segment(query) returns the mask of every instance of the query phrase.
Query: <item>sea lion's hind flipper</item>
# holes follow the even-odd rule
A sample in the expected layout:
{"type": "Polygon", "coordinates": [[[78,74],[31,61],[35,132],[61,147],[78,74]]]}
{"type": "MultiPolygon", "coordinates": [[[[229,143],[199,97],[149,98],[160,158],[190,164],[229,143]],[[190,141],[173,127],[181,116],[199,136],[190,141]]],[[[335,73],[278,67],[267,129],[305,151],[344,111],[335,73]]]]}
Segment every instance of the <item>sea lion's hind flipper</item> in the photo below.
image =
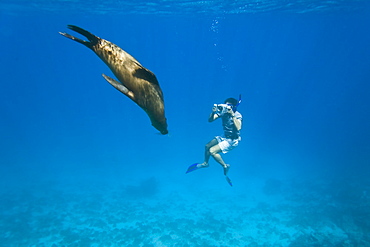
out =
{"type": "Polygon", "coordinates": [[[90,48],[91,48],[91,43],[87,41],[82,40],[66,33],[60,32],[58,33],[68,38],[78,42],[90,48]]]}
{"type": "Polygon", "coordinates": [[[98,37],[83,29],[79,27],[72,25],[68,25],[68,28],[86,37],[89,41],[86,41],[78,38],[66,33],[60,32],[59,33],[64,36],[73,40],[86,46],[91,49],[95,45],[99,42],[99,37],[98,37]]]}
{"type": "Polygon", "coordinates": [[[104,74],[101,75],[114,87],[119,91],[121,92],[131,99],[134,100],[134,96],[133,92],[126,88],[123,84],[112,78],[104,74]]]}

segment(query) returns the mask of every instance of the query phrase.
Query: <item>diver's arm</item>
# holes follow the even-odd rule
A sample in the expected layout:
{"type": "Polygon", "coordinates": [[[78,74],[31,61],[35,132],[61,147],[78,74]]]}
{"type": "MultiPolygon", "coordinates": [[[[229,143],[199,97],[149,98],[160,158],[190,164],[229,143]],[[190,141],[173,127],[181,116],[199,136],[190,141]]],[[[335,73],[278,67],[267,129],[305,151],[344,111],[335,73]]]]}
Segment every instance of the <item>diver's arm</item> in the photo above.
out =
{"type": "Polygon", "coordinates": [[[242,124],[241,120],[236,118],[234,114],[232,117],[232,119],[237,130],[238,131],[242,130],[241,129],[242,124]]]}
{"type": "Polygon", "coordinates": [[[232,119],[235,126],[238,132],[239,130],[240,132],[242,125],[241,119],[236,118],[235,114],[230,108],[228,111],[228,114],[230,114],[230,116],[232,119]]]}

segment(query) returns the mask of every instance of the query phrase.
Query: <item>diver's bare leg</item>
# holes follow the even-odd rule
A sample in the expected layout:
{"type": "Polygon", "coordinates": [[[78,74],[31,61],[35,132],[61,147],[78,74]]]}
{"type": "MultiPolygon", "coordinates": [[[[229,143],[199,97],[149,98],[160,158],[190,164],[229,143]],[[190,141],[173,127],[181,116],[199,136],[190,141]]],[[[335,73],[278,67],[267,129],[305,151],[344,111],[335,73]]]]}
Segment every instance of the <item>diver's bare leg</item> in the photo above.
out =
{"type": "Polygon", "coordinates": [[[226,164],[222,158],[220,154],[221,150],[222,151],[218,144],[209,149],[210,154],[215,160],[217,162],[224,168],[224,175],[227,175],[228,171],[230,167],[230,165],[226,164]]]}
{"type": "Polygon", "coordinates": [[[216,139],[212,139],[209,143],[206,144],[205,148],[205,152],[204,157],[205,155],[204,161],[201,165],[201,166],[206,167],[208,167],[209,157],[210,159],[211,154],[209,150],[214,146],[218,144],[218,141],[216,139]]]}
{"type": "Polygon", "coordinates": [[[211,147],[209,151],[210,155],[212,155],[212,156],[215,160],[217,162],[222,166],[225,167],[226,165],[221,156],[219,153],[221,152],[221,150],[219,146],[220,145],[216,145],[212,147],[211,147]]]}

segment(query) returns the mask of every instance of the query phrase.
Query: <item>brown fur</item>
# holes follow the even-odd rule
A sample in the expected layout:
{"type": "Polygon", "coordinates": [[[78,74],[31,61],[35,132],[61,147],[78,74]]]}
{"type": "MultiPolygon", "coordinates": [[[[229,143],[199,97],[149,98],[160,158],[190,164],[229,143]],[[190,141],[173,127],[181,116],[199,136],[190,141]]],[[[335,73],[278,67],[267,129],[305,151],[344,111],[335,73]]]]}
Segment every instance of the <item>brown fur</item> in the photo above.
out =
{"type": "Polygon", "coordinates": [[[132,56],[116,45],[106,40],[100,38],[77,26],[70,25],[67,27],[85,36],[90,41],[85,41],[65,33],[59,33],[64,36],[83,44],[94,51],[108,66],[119,81],[117,81],[103,74],[103,76],[111,85],[131,99],[145,111],[149,117],[153,126],[163,134],[167,134],[168,132],[164,109],[164,105],[163,94],[156,77],[152,72],[145,68],[134,58],[132,56]]]}

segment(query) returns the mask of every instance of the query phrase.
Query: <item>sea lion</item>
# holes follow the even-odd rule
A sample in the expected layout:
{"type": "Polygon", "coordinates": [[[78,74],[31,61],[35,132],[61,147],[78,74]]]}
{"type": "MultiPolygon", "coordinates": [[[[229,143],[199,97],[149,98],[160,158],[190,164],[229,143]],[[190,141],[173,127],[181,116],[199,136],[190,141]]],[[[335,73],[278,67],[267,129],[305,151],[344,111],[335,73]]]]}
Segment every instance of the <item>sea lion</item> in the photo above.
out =
{"type": "Polygon", "coordinates": [[[84,45],[94,51],[108,66],[119,81],[116,80],[104,74],[101,75],[114,87],[132,100],[146,112],[150,119],[153,126],[164,135],[168,133],[167,126],[167,122],[165,116],[163,94],[156,77],[152,72],[145,68],[134,58],[132,56],[116,45],[104,39],[102,39],[79,27],[72,25],[68,25],[68,28],[86,37],[89,41],[82,40],[66,33],[58,32],[62,35],[84,45]]]}

